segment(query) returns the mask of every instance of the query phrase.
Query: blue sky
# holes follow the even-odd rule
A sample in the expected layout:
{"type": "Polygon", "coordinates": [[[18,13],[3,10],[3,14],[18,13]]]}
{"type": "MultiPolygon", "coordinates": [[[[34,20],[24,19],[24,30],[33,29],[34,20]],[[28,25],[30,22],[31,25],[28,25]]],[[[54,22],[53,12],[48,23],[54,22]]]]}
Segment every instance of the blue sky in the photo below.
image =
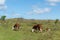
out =
{"type": "Polygon", "coordinates": [[[5,15],[8,17],[6,18],[15,18],[22,17],[28,19],[60,19],[60,0],[0,0],[0,16],[5,15]]]}

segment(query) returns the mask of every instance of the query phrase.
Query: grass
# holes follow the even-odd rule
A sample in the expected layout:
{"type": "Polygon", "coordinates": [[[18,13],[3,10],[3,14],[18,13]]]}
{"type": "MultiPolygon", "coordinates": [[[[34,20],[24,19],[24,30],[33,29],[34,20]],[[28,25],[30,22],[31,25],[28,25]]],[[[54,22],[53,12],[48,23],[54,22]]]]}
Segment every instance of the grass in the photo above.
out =
{"type": "MultiPolygon", "coordinates": [[[[32,32],[34,33],[31,32],[32,26],[33,25],[31,21],[31,24],[28,20],[28,23],[27,21],[22,23],[18,22],[20,23],[22,28],[20,29],[18,30],[20,31],[14,31],[10,28],[16,23],[16,19],[15,21],[9,20],[7,20],[5,25],[5,23],[0,24],[0,40],[60,40],[60,31],[59,27],[60,29],[59,22],[54,28],[54,25],[52,25],[54,23],[50,23],[51,25],[48,25],[48,22],[47,24],[42,22],[43,23],[44,31],[46,27],[48,27],[52,29],[50,32],[43,31],[42,33],[38,32],[32,32]],[[55,30],[53,29],[56,28],[55,30]],[[26,24],[26,22],[27,22],[27,23],[26,24]]],[[[38,23],[38,22],[37,21],[37,23],[38,23]]]]}

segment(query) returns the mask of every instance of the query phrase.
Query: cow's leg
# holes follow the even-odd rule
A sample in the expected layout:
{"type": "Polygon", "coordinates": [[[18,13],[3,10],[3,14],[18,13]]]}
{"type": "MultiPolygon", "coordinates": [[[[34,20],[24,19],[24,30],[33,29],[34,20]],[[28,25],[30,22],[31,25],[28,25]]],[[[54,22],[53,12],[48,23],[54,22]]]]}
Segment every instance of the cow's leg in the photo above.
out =
{"type": "Polygon", "coordinates": [[[42,29],[40,29],[40,32],[42,32],[42,29]]]}
{"type": "Polygon", "coordinates": [[[14,25],[13,28],[14,31],[16,31],[16,25],[14,25]]]}
{"type": "Polygon", "coordinates": [[[38,26],[38,31],[41,32],[40,28],[38,26]]]}
{"type": "Polygon", "coordinates": [[[20,28],[16,27],[16,31],[18,31],[18,29],[20,28]]]}
{"type": "Polygon", "coordinates": [[[14,30],[14,27],[12,27],[12,30],[14,30]]]}
{"type": "Polygon", "coordinates": [[[32,32],[36,31],[34,30],[36,29],[32,29],[32,32]]]}
{"type": "Polygon", "coordinates": [[[42,32],[42,29],[40,27],[39,32],[42,32]]]}

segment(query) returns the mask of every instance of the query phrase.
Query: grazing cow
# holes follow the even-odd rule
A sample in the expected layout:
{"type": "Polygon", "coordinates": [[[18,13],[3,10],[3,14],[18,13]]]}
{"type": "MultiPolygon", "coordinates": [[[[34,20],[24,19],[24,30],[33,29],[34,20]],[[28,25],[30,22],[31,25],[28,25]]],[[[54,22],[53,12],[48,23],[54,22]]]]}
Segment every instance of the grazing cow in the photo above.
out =
{"type": "Polygon", "coordinates": [[[33,26],[32,31],[33,32],[35,32],[35,30],[39,30],[39,32],[42,32],[43,27],[42,29],[42,24],[37,24],[33,26]]]}
{"type": "Polygon", "coordinates": [[[17,23],[13,26],[13,28],[12,29],[16,31],[19,30],[20,25],[17,23]]]}
{"type": "Polygon", "coordinates": [[[46,28],[46,30],[48,33],[51,29],[50,28],[46,28]]]}

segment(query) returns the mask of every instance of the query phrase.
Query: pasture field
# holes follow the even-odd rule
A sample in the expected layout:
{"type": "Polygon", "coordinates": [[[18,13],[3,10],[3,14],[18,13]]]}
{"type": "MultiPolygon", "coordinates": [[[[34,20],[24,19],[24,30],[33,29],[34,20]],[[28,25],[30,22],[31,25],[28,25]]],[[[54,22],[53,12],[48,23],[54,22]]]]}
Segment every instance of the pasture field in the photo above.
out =
{"type": "Polygon", "coordinates": [[[4,22],[1,22],[0,20],[0,40],[60,40],[60,22],[59,22],[55,25],[54,26],[54,21],[52,21],[49,23],[45,20],[41,21],[43,20],[22,20],[24,21],[21,20],[17,21],[17,19],[9,19],[4,22]],[[44,30],[42,33],[38,32],[33,32],[32,34],[31,30],[33,26],[35,23],[42,23],[43,24],[43,28],[44,30]],[[16,22],[19,22],[21,26],[21,30],[20,28],[19,31],[14,31],[13,32],[12,27],[16,22]],[[51,31],[50,32],[46,32],[45,29],[47,27],[51,29],[51,31]]]}

